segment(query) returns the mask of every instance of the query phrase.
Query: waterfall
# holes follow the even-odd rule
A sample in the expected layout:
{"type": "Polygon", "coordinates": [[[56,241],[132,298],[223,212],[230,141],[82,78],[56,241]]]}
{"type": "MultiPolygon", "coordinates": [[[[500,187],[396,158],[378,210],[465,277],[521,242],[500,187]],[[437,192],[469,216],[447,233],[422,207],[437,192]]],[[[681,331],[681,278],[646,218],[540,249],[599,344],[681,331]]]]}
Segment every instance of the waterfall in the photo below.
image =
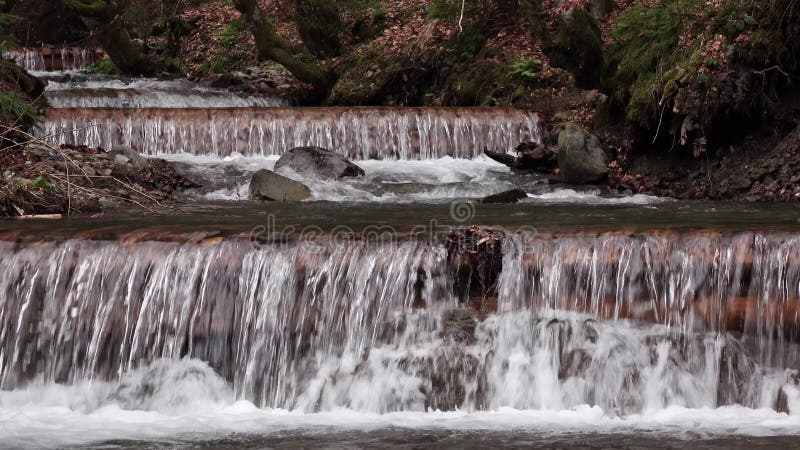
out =
{"type": "MultiPolygon", "coordinates": [[[[495,309],[473,308],[459,301],[447,247],[438,241],[383,244],[342,239],[334,245],[303,242],[254,245],[237,239],[202,243],[67,241],[60,243],[0,243],[0,388],[18,389],[33,381],[76,383],[87,380],[123,382],[123,396],[130,376],[140,370],[172,373],[158,364],[188,358],[205,361],[231,386],[233,396],[264,406],[311,412],[347,408],[367,412],[499,409],[565,409],[588,404],[621,416],[678,405],[695,408],[733,404],[775,408],[779,391],[798,367],[798,300],[800,293],[800,235],[654,233],[635,235],[612,234],[559,236],[512,234],[505,236],[495,309]]],[[[198,377],[201,369],[187,368],[198,377]]]]}
{"type": "Polygon", "coordinates": [[[541,141],[537,115],[527,111],[489,108],[205,108],[201,109],[159,108],[61,108],[52,110],[36,134],[57,143],[109,148],[118,145],[127,145],[146,155],[186,153],[224,157],[236,153],[247,155],[278,155],[288,149],[299,146],[314,145],[334,150],[352,159],[428,159],[445,157],[472,158],[482,154],[484,149],[511,151],[519,142],[541,141]]]}
{"type": "Polygon", "coordinates": [[[70,47],[58,48],[42,47],[44,48],[29,48],[13,49],[3,52],[3,58],[14,61],[13,62],[28,71],[58,71],[62,72],[83,70],[90,66],[94,61],[96,50],[88,48],[70,47]]]}

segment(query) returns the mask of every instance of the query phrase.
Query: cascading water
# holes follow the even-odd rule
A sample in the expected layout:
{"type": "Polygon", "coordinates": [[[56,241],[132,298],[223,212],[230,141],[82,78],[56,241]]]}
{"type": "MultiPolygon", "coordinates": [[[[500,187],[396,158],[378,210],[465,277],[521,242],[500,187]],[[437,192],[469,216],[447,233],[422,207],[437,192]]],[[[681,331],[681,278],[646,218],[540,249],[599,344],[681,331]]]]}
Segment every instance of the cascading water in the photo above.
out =
{"type": "Polygon", "coordinates": [[[12,60],[18,65],[28,71],[55,71],[66,72],[83,70],[87,68],[94,62],[96,49],[75,47],[53,48],[44,47],[35,49],[27,48],[7,50],[3,53],[3,57],[7,59],[12,60]]]}
{"type": "Polygon", "coordinates": [[[334,150],[352,159],[428,159],[445,157],[471,158],[481,155],[484,149],[511,151],[519,142],[541,141],[537,115],[526,111],[483,108],[252,108],[169,109],[60,108],[52,110],[37,134],[54,142],[109,148],[115,145],[127,145],[147,155],[186,153],[223,157],[235,153],[246,155],[278,155],[292,147],[314,145],[334,150]]]}
{"type": "Polygon", "coordinates": [[[287,101],[277,97],[249,95],[204,86],[184,80],[130,79],[86,76],[81,77],[76,75],[70,81],[49,80],[46,89],[46,97],[49,105],[53,108],[100,108],[104,109],[151,108],[179,109],[192,108],[200,109],[217,108],[262,108],[282,106],[289,106],[287,101]]]}
{"type": "Polygon", "coordinates": [[[796,311],[800,294],[800,237],[745,234],[729,236],[693,235],[508,236],[505,241],[496,312],[473,309],[458,301],[446,245],[413,241],[386,246],[345,240],[332,247],[306,243],[266,245],[260,249],[238,240],[197,244],[70,241],[24,245],[2,244],[0,282],[0,380],[3,389],[21,389],[33,380],[41,383],[122,382],[96,403],[159,404],[164,400],[150,398],[161,380],[190,378],[194,387],[227,398],[212,372],[192,366],[177,371],[163,368],[184,358],[206,361],[231,387],[233,396],[262,406],[312,412],[341,409],[380,413],[427,410],[569,409],[592,404],[611,416],[626,416],[670,407],[713,408],[723,405],[793,409],[793,401],[779,405],[779,391],[793,394],[800,347],[796,346],[800,318],[785,311],[796,311]]]}

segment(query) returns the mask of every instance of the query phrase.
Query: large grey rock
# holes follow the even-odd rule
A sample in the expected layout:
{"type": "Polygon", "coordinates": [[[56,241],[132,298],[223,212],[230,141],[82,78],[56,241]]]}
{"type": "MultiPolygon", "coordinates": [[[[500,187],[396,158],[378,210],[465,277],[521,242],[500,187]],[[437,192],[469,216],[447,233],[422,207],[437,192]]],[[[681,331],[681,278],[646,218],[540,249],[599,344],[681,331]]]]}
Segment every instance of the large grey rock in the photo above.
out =
{"type": "Polygon", "coordinates": [[[112,148],[108,153],[112,160],[124,164],[129,162],[135,169],[140,170],[144,169],[148,163],[148,159],[137,152],[130,147],[122,145],[112,148]]]}
{"type": "Polygon", "coordinates": [[[562,180],[567,183],[581,184],[597,182],[605,178],[608,174],[608,157],[601,147],[597,137],[585,131],[579,124],[569,123],[558,135],[558,164],[562,180]]]}
{"type": "Polygon", "coordinates": [[[309,146],[307,147],[296,147],[285,152],[278,160],[275,165],[276,171],[284,167],[290,168],[300,175],[321,179],[334,179],[346,177],[354,177],[364,175],[364,170],[344,157],[324,148],[309,146]]]}
{"type": "Polygon", "coordinates": [[[310,189],[303,184],[266,169],[263,169],[256,172],[252,177],[250,185],[250,198],[254,200],[268,200],[286,202],[302,201],[310,197],[311,193],[310,189]]]}

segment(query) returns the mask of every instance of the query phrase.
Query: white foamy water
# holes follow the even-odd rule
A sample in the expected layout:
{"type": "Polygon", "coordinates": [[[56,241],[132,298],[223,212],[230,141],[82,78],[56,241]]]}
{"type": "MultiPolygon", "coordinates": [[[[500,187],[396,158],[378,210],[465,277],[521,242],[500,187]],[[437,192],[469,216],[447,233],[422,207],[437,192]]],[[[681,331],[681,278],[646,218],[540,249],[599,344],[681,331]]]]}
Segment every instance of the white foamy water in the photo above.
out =
{"type": "Polygon", "coordinates": [[[642,194],[636,194],[632,195],[611,197],[602,195],[599,191],[585,191],[581,192],[568,188],[559,188],[553,191],[540,194],[529,195],[529,201],[535,201],[545,203],[555,203],[568,204],[575,203],[579,204],[583,203],[588,204],[611,205],[622,204],[645,205],[663,202],[669,200],[665,198],[642,194]]]}
{"type": "MultiPolygon", "coordinates": [[[[281,174],[307,185],[313,193],[312,201],[330,201],[408,203],[413,202],[434,203],[466,198],[479,198],[516,188],[521,188],[529,192],[529,198],[523,202],[541,203],[613,204],[633,204],[644,205],[662,202],[663,198],[644,195],[613,197],[604,196],[597,191],[579,192],[573,189],[545,185],[543,180],[530,176],[513,174],[507,167],[485,156],[472,159],[446,157],[427,160],[367,160],[355,161],[365,172],[365,176],[335,180],[320,180],[302,176],[289,169],[281,169],[281,174]]],[[[215,200],[247,200],[249,193],[249,181],[251,174],[260,169],[272,170],[279,156],[263,157],[248,157],[238,154],[222,158],[180,154],[159,156],[174,162],[182,163],[182,170],[209,187],[203,193],[204,198],[215,200]]]]}
{"type": "MultiPolygon", "coordinates": [[[[74,385],[38,383],[23,389],[0,392],[0,448],[60,448],[66,446],[89,445],[114,440],[129,440],[167,442],[176,438],[199,442],[227,437],[233,433],[268,437],[277,433],[294,432],[314,434],[323,432],[370,431],[391,428],[416,430],[508,431],[554,435],[576,433],[669,433],[689,439],[699,436],[730,435],[769,436],[800,435],[800,415],[779,413],[773,410],[729,406],[717,408],[691,408],[672,406],[622,417],[609,414],[598,406],[578,405],[564,409],[518,409],[503,407],[488,411],[408,411],[379,414],[340,408],[314,413],[272,408],[259,408],[249,401],[233,399],[229,386],[205,364],[195,359],[155,363],[124,377],[122,383],[84,382],[74,385]],[[142,395],[148,381],[156,392],[142,395]],[[150,380],[144,379],[150,371],[158,374],[150,380]]],[[[800,401],[794,399],[792,410],[800,412],[800,401]]]]}

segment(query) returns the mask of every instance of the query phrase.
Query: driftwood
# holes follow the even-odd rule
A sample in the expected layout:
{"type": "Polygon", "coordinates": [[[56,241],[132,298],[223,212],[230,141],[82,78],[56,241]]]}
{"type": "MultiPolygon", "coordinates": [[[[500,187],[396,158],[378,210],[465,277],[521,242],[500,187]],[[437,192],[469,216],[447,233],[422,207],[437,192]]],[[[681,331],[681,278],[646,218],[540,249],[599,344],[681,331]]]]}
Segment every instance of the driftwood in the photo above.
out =
{"type": "Polygon", "coordinates": [[[518,145],[515,149],[516,155],[500,152],[494,152],[484,148],[484,154],[494,160],[509,167],[514,171],[521,171],[551,173],[557,168],[557,154],[555,150],[537,143],[526,142],[518,145]]]}

